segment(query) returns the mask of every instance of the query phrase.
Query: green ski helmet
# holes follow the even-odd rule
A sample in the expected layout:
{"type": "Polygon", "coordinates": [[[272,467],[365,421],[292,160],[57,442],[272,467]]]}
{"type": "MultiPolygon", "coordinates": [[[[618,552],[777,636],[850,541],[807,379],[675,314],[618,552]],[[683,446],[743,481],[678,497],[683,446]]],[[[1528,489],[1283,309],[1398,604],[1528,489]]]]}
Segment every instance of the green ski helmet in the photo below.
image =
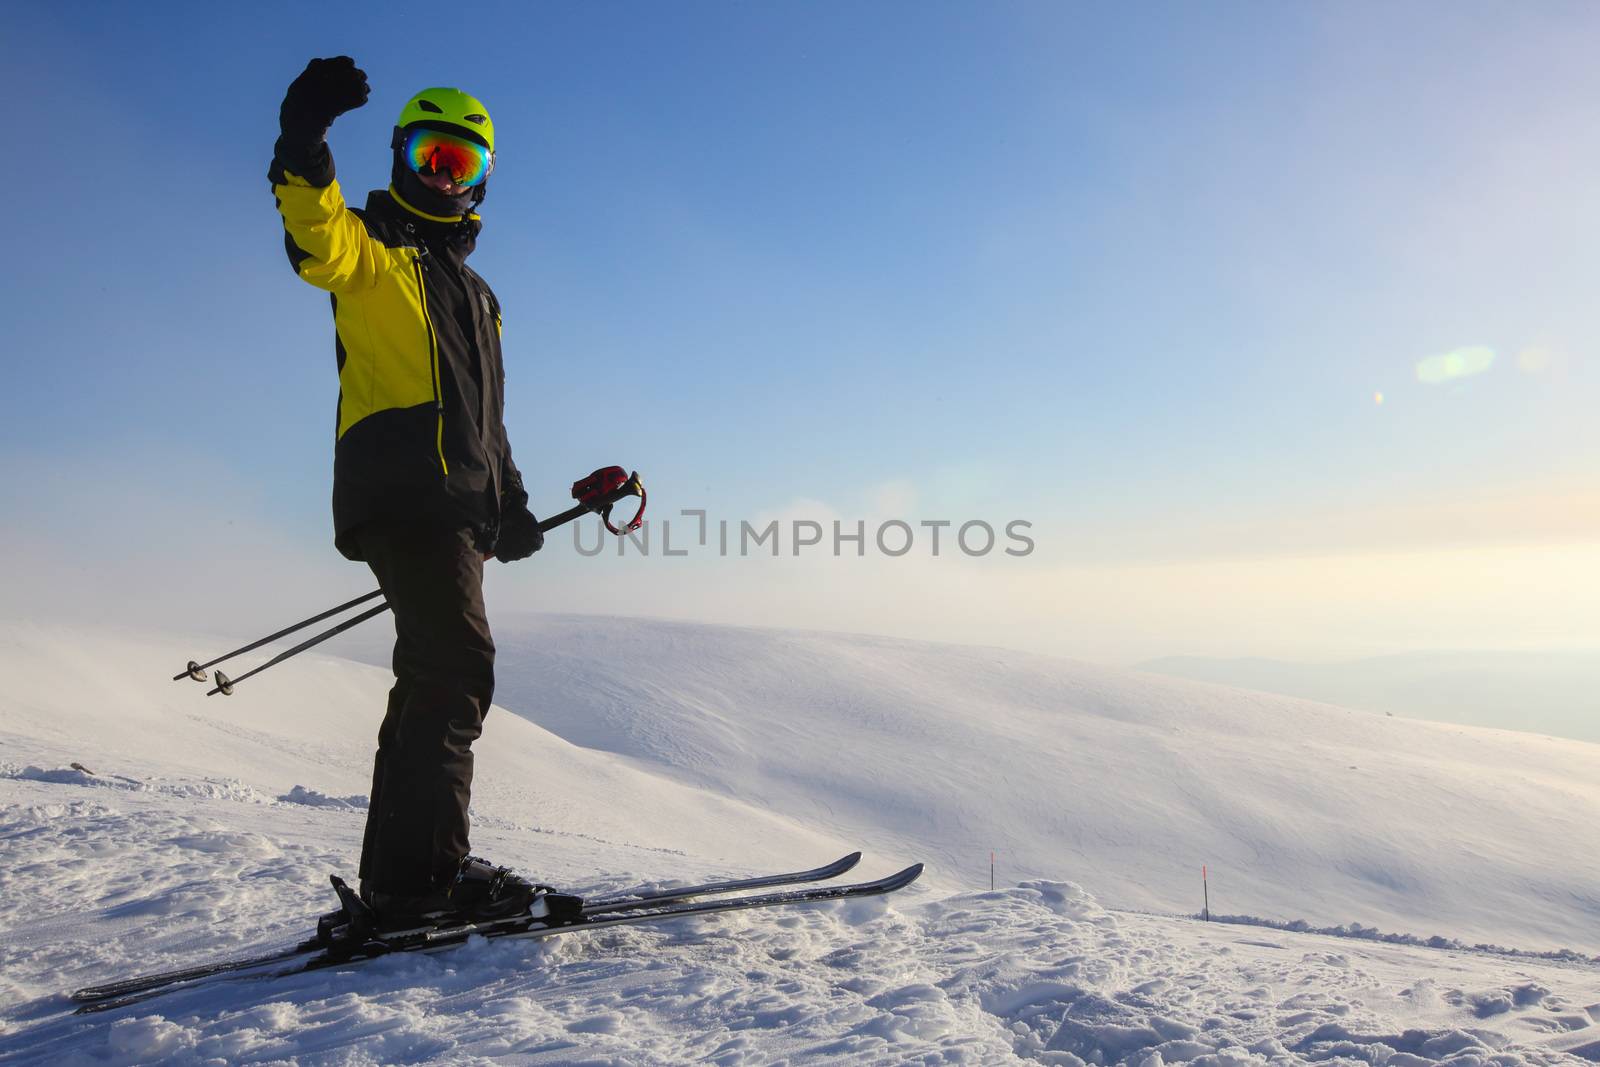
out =
{"type": "Polygon", "coordinates": [[[495,149],[494,128],[486,107],[477,99],[459,89],[440,87],[423,90],[411,98],[402,110],[396,124],[401,131],[416,124],[457,134],[479,143],[493,153],[495,149]]]}
{"type": "Polygon", "coordinates": [[[465,214],[483,201],[487,190],[487,177],[494,170],[495,152],[494,128],[486,107],[478,100],[456,88],[438,87],[417,92],[403,107],[393,131],[394,162],[391,182],[406,205],[429,216],[447,218],[465,214]],[[419,169],[443,165],[460,175],[457,180],[470,187],[467,192],[449,198],[421,183],[417,176],[419,169]]]}

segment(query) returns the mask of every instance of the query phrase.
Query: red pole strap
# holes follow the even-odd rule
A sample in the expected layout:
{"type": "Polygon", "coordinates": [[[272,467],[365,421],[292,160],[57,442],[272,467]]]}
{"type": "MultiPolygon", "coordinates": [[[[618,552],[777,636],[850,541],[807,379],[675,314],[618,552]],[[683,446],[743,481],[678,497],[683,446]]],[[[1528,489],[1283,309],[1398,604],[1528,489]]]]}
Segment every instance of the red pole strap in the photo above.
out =
{"type": "Polygon", "coordinates": [[[636,471],[629,473],[618,465],[599,469],[574,483],[571,496],[582,506],[598,512],[608,531],[615,535],[636,530],[642,525],[647,501],[645,490],[636,471]],[[614,503],[623,496],[639,496],[640,504],[635,515],[620,530],[610,521],[610,514],[614,503]]]}

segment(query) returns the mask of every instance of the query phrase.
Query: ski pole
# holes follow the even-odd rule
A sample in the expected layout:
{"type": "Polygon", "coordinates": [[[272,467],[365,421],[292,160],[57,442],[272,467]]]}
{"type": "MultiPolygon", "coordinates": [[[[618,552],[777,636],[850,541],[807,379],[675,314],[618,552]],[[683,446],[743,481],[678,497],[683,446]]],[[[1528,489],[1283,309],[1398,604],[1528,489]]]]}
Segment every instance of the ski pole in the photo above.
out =
{"type": "Polygon", "coordinates": [[[189,678],[199,682],[207,681],[205,670],[245,652],[250,651],[381,595],[381,590],[376,590],[318,614],[204,663],[188,662],[186,669],[173,677],[174,682],[189,678]]]}
{"type": "MultiPolygon", "coordinates": [[[[216,685],[205,694],[232,696],[235,685],[275,665],[293,657],[389,609],[389,603],[385,602],[300,643],[236,678],[231,679],[220,670],[215,671],[214,678],[216,685]]],[[[584,513],[587,509],[578,507],[539,524],[542,533],[584,513]]],[[[352,605],[383,595],[381,588],[354,601],[316,617],[321,620],[352,605]]]]}
{"type": "MultiPolygon", "coordinates": [[[[573,485],[572,494],[579,504],[536,524],[541,533],[546,533],[590,512],[598,512],[607,529],[618,535],[638,528],[642,524],[647,496],[637,471],[626,474],[620,466],[599,469],[573,485]],[[626,496],[638,496],[641,502],[635,516],[619,530],[611,522],[610,515],[613,505],[626,496]]],[[[205,695],[232,695],[234,686],[246,679],[325,641],[390,608],[385,602],[306,640],[235,679],[230,679],[220,671],[215,672],[216,686],[205,695]]],[[[380,589],[346,603],[230,654],[246,651],[383,594],[380,589]]],[[[189,670],[176,676],[174,680],[191,677],[198,681],[205,681],[200,669],[230,658],[226,655],[203,666],[190,661],[189,670]]]]}
{"type": "Polygon", "coordinates": [[[386,602],[345,621],[330,629],[312,637],[235,679],[230,679],[220,670],[215,672],[216,687],[208,691],[207,696],[216,694],[231,695],[236,684],[345,631],[360,623],[390,609],[386,602]]]}

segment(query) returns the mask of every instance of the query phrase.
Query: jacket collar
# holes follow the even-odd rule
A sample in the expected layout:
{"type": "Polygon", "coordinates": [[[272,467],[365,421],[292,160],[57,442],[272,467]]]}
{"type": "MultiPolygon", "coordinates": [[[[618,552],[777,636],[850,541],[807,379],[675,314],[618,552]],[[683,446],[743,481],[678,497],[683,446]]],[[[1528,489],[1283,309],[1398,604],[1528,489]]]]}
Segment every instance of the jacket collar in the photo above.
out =
{"type": "Polygon", "coordinates": [[[365,207],[368,213],[397,223],[416,236],[433,253],[463,259],[474,250],[476,238],[482,227],[481,218],[475,213],[449,217],[428,214],[407,203],[393,186],[386,190],[371,190],[365,207]]]}

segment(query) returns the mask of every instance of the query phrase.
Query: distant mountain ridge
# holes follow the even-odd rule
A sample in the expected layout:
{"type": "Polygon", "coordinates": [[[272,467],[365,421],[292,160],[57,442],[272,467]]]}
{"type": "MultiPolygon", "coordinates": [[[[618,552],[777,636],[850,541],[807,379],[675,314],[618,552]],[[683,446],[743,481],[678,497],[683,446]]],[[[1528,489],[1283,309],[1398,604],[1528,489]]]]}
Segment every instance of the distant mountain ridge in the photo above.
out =
{"type": "Polygon", "coordinates": [[[1439,652],[1412,653],[1328,663],[1294,662],[1260,658],[1163,657],[1138,664],[1139,670],[1436,721],[1521,730],[1600,743],[1600,652],[1439,652]]]}

